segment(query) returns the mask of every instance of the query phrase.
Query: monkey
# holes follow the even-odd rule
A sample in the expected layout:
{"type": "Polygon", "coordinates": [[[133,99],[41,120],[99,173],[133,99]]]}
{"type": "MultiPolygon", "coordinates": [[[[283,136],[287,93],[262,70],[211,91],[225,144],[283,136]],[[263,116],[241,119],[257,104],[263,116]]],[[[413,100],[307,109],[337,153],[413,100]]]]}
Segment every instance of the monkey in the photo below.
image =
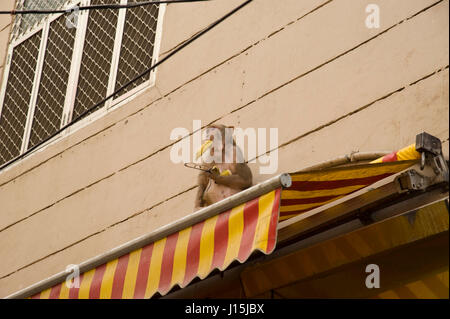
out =
{"type": "Polygon", "coordinates": [[[198,176],[198,190],[195,202],[195,210],[201,209],[239,192],[252,186],[252,173],[249,167],[243,159],[242,152],[236,143],[231,134],[226,134],[226,129],[228,133],[234,128],[219,124],[215,124],[206,127],[206,134],[209,138],[203,144],[198,154],[202,156],[202,166],[210,170],[200,172],[198,176]],[[204,149],[206,145],[213,145],[205,154],[204,149]]]}

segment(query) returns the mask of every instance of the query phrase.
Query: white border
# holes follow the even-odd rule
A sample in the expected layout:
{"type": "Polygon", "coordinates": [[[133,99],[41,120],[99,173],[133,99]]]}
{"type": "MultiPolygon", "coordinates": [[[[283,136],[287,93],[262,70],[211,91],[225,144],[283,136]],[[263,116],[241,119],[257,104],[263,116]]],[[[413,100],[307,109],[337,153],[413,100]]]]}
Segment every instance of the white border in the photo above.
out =
{"type": "MultiPolygon", "coordinates": [[[[115,39],[114,44],[112,59],[110,67],[110,75],[106,95],[107,96],[111,95],[114,91],[117,77],[119,63],[122,44],[123,35],[125,24],[126,17],[127,13],[127,9],[125,10],[121,10],[119,11],[117,27],[116,28],[116,35],[115,39]]],[[[113,100],[109,99],[105,104],[105,107],[108,108],[113,104],[113,100]]],[[[120,0],[120,4],[127,4],[128,0],[120,0]]]]}
{"type": "Polygon", "coordinates": [[[39,48],[38,56],[31,95],[28,108],[28,112],[27,116],[26,121],[20,154],[22,154],[28,147],[31,132],[31,128],[34,117],[38,94],[42,72],[44,59],[46,54],[47,40],[48,40],[49,22],[43,26],[41,37],[41,42],[39,48]]]}
{"type": "Polygon", "coordinates": [[[7,54],[5,66],[3,71],[3,75],[2,86],[0,90],[0,117],[1,117],[4,101],[6,90],[7,85],[9,76],[9,72],[11,64],[12,57],[13,51],[13,46],[10,45],[8,49],[7,54]]]}
{"type": "MultiPolygon", "coordinates": [[[[66,97],[60,127],[61,128],[67,124],[72,119],[72,113],[75,101],[77,86],[80,69],[83,52],[88,20],[89,15],[87,10],[85,11],[79,11],[77,29],[75,37],[75,41],[73,47],[73,51],[72,55],[71,64],[66,92],[66,97]]],[[[88,5],[90,0],[81,0],[81,2],[77,2],[82,5],[88,5]]]]}

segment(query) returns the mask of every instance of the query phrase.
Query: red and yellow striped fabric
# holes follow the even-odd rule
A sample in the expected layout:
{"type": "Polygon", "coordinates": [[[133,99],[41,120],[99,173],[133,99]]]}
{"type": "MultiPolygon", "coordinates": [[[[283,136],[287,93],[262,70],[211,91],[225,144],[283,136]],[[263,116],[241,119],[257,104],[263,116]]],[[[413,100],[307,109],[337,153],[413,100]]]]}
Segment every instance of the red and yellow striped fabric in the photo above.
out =
{"type": "Polygon", "coordinates": [[[334,168],[308,172],[291,174],[293,182],[291,187],[283,191],[281,199],[280,217],[280,221],[288,219],[338,199],[365,187],[391,175],[399,172],[414,164],[420,157],[420,153],[416,151],[414,143],[406,147],[373,161],[368,165],[356,165],[352,167],[334,168]],[[397,162],[392,165],[383,165],[383,163],[390,163],[397,162]]]}
{"type": "Polygon", "coordinates": [[[291,174],[292,180],[292,186],[283,190],[281,198],[280,221],[288,219],[343,197],[398,172],[406,169],[418,161],[415,160],[411,161],[403,161],[358,165],[347,167],[326,169],[314,171],[297,173],[291,174]]]}
{"type": "Polygon", "coordinates": [[[415,150],[415,144],[413,144],[406,147],[387,155],[371,162],[372,163],[378,163],[391,162],[398,161],[411,160],[420,159],[421,154],[415,150]]]}
{"type": "Polygon", "coordinates": [[[403,170],[416,163],[420,156],[413,144],[405,148],[364,165],[356,165],[352,167],[335,168],[292,174],[292,186],[282,191],[278,189],[205,221],[183,230],[82,274],[78,280],[81,284],[78,288],[68,288],[65,282],[43,291],[31,298],[77,299],[86,298],[96,299],[101,298],[150,298],[157,292],[164,296],[173,286],[178,285],[183,288],[196,277],[204,279],[216,268],[223,270],[235,260],[244,263],[253,251],[259,250],[268,255],[274,250],[276,242],[276,232],[278,220],[284,220],[298,215],[338,199],[403,170]]]}
{"type": "Polygon", "coordinates": [[[79,280],[79,288],[70,288],[63,282],[32,297],[36,299],[111,299],[133,299],[150,298],[158,291],[161,295],[168,293],[173,286],[186,287],[196,276],[203,280],[216,268],[223,270],[229,266],[233,260],[237,260],[242,263],[246,261],[253,251],[258,250],[269,255],[275,248],[279,214],[281,189],[277,189],[257,198],[181,231],[125,255],[80,275],[79,280]]]}

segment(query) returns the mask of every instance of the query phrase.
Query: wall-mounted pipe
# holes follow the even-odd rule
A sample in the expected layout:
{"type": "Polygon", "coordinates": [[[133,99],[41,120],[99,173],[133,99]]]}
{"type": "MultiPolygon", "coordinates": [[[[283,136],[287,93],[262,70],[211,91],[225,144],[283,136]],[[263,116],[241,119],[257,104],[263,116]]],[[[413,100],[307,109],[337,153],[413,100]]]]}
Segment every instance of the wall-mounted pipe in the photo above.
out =
{"type": "Polygon", "coordinates": [[[303,169],[297,172],[304,172],[312,170],[316,170],[334,167],[347,164],[354,164],[358,162],[362,162],[371,161],[375,160],[393,152],[391,150],[390,152],[384,151],[378,152],[357,152],[346,155],[341,156],[327,161],[321,162],[317,164],[303,169]]]}

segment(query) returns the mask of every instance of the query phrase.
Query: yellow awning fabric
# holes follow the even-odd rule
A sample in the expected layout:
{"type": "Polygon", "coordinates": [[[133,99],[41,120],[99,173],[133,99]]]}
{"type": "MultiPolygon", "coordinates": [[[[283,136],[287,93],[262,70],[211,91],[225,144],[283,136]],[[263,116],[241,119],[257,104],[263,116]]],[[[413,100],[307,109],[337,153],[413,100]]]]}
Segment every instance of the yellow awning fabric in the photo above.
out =
{"type": "Polygon", "coordinates": [[[335,168],[295,173],[291,174],[293,183],[291,187],[282,191],[280,214],[280,221],[288,219],[338,199],[363,188],[380,180],[406,169],[416,163],[420,158],[420,154],[415,149],[415,144],[409,146],[378,159],[369,164],[361,165],[357,165],[349,167],[335,168]]]}
{"type": "Polygon", "coordinates": [[[174,286],[186,287],[196,276],[203,280],[216,268],[223,270],[229,266],[233,260],[237,260],[243,264],[256,249],[268,255],[275,249],[281,189],[277,189],[257,198],[181,231],[148,245],[82,274],[78,277],[79,287],[71,287],[64,282],[31,297],[35,299],[132,299],[150,298],[157,292],[164,296],[174,286]]]}
{"type": "Polygon", "coordinates": [[[372,163],[378,163],[389,162],[398,161],[411,160],[420,159],[420,153],[416,151],[415,147],[415,143],[406,147],[387,155],[376,160],[371,162],[372,163]]]}
{"type": "MultiPolygon", "coordinates": [[[[403,292],[399,297],[412,298],[421,298],[431,296],[435,298],[448,298],[448,240],[449,220],[448,211],[445,201],[439,201],[421,208],[416,212],[413,224],[404,215],[388,219],[293,252],[281,257],[249,266],[242,273],[240,279],[248,298],[260,298],[262,294],[273,290],[286,298],[357,298],[377,295],[386,290],[394,289],[396,293],[403,292]],[[380,266],[382,282],[381,289],[367,289],[364,283],[367,275],[364,268],[372,262],[380,266]],[[435,271],[447,272],[447,282],[440,283],[426,278],[435,274],[435,271]],[[396,276],[390,276],[396,268],[411,272],[396,276]],[[426,255],[435,257],[425,262],[413,259],[426,255]],[[398,264],[381,261],[394,259],[402,261],[398,264]],[[412,283],[405,286],[409,289],[402,288],[405,283],[412,283]],[[405,249],[403,255],[399,252],[405,249]],[[404,294],[409,291],[409,295],[404,294]]],[[[391,298],[395,293],[387,292],[384,297],[391,298]]]]}
{"type": "Polygon", "coordinates": [[[282,191],[281,199],[280,221],[288,219],[343,197],[372,184],[391,175],[406,169],[418,161],[400,161],[398,162],[393,162],[374,164],[367,164],[348,167],[329,169],[307,172],[296,173],[291,175],[292,179],[292,186],[282,191]]]}
{"type": "Polygon", "coordinates": [[[441,272],[431,274],[412,282],[394,288],[383,292],[373,297],[373,299],[449,299],[449,271],[448,269],[441,272]]]}

